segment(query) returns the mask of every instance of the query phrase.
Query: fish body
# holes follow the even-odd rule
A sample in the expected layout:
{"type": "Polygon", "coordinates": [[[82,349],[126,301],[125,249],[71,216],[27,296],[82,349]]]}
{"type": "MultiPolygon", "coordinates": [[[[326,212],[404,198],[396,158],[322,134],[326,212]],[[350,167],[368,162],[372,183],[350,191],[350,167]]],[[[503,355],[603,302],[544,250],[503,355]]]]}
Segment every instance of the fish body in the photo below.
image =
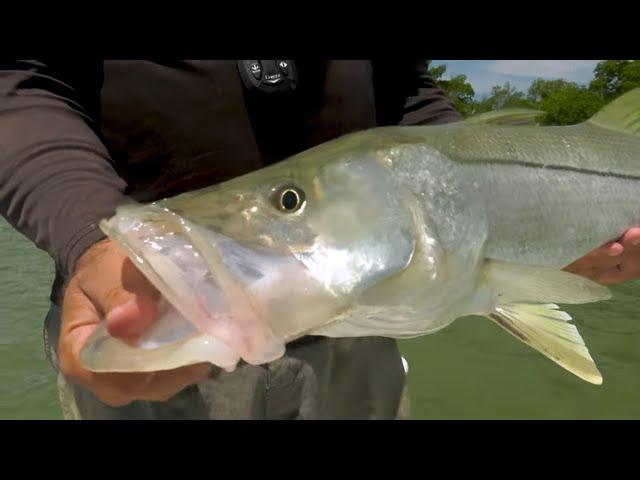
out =
{"type": "Polygon", "coordinates": [[[282,356],[286,343],[303,335],[412,337],[432,333],[467,315],[484,315],[521,340],[587,381],[600,384],[602,379],[576,328],[555,303],[582,303],[610,298],[605,288],[560,269],[640,221],[640,205],[637,201],[640,184],[640,90],[635,90],[618,99],[585,124],[564,127],[514,126],[479,119],[442,126],[384,127],[351,134],[316,147],[277,164],[224,183],[146,205],[125,206],[101,226],[110,237],[120,244],[170,304],[167,313],[135,348],[109,337],[104,328],[98,329],[83,351],[84,366],[95,371],[127,371],[167,369],[198,361],[210,361],[231,371],[241,358],[250,363],[265,363],[282,356]]]}

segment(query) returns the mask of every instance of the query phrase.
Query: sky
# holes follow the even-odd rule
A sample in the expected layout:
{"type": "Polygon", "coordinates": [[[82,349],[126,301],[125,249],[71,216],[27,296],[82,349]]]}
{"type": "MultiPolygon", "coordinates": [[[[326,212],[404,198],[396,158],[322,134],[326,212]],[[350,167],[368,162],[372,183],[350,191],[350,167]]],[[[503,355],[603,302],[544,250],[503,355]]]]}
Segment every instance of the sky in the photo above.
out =
{"type": "Polygon", "coordinates": [[[526,91],[533,80],[539,77],[546,79],[554,79],[561,78],[581,84],[587,84],[593,77],[593,71],[599,60],[433,60],[433,65],[447,64],[446,78],[460,74],[466,74],[474,89],[477,98],[489,93],[494,85],[501,85],[509,81],[520,90],[526,91]]]}

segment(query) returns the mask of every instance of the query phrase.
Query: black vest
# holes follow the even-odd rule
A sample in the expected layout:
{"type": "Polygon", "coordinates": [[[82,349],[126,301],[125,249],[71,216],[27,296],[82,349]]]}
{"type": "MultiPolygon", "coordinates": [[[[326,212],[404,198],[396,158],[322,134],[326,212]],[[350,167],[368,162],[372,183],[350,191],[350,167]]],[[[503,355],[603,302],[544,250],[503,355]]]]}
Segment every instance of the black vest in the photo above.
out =
{"type": "Polygon", "coordinates": [[[101,130],[119,171],[130,187],[127,193],[139,201],[149,201],[221,182],[264,166],[344,134],[376,126],[397,123],[401,118],[414,66],[409,62],[393,64],[389,69],[384,63],[365,60],[296,61],[299,82],[295,91],[252,96],[244,87],[235,60],[172,61],[105,61],[101,104],[101,130]]]}

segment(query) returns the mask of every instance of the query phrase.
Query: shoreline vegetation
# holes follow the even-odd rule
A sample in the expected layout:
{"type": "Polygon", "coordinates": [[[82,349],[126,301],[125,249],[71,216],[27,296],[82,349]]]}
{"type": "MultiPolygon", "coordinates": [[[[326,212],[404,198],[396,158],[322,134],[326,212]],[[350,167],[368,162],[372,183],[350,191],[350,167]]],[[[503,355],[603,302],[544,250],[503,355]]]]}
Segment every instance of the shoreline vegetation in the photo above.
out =
{"type": "Polygon", "coordinates": [[[571,125],[580,123],[588,119],[604,106],[625,92],[640,86],[640,60],[605,60],[598,63],[593,72],[593,78],[587,86],[561,79],[548,80],[540,78],[534,80],[526,92],[521,91],[509,82],[493,87],[491,93],[476,100],[474,90],[466,75],[462,74],[445,79],[447,64],[430,65],[429,72],[437,83],[453,101],[455,106],[464,118],[481,113],[508,108],[527,108],[546,112],[538,120],[541,125],[571,125]]]}

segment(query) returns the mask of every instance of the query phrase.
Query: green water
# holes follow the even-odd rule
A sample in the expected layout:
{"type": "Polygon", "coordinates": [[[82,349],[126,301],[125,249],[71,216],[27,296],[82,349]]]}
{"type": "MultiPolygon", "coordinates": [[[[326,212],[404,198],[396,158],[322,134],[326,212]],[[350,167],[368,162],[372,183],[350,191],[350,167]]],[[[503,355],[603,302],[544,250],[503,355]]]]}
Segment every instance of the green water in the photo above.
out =
{"type": "MultiPolygon", "coordinates": [[[[410,365],[409,381],[412,394],[412,411],[415,419],[640,419],[640,283],[631,283],[615,288],[613,300],[592,305],[569,308],[604,376],[604,384],[599,387],[583,382],[517,341],[493,324],[480,318],[462,319],[440,333],[402,343],[402,349],[410,365]]],[[[61,419],[57,399],[55,378],[44,356],[42,340],[42,325],[48,306],[48,295],[53,273],[51,260],[0,219],[0,419],[61,419]]]]}

